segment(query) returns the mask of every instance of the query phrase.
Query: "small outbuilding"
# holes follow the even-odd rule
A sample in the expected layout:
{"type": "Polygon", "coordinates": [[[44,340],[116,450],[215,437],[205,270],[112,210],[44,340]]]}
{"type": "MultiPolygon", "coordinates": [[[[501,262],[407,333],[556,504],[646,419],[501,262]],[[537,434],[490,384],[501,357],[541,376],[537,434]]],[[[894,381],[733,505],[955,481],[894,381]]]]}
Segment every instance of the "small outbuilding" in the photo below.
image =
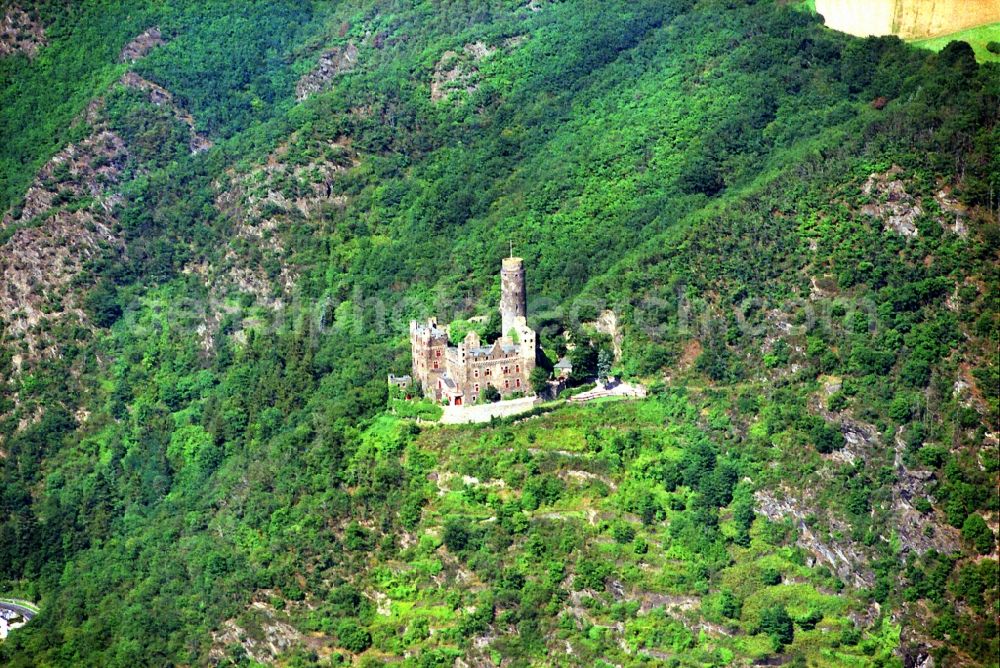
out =
{"type": "Polygon", "coordinates": [[[567,378],[572,374],[573,368],[572,363],[567,356],[563,356],[554,366],[554,373],[557,378],[567,378]]]}

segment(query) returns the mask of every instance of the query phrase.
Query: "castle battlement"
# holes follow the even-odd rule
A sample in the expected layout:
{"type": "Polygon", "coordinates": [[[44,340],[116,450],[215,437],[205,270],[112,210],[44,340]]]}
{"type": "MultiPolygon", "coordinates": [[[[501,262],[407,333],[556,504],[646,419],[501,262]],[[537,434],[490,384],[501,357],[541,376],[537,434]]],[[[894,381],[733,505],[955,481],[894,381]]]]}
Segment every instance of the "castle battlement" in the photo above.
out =
{"type": "Polygon", "coordinates": [[[537,351],[537,335],[527,324],[524,262],[522,258],[511,257],[503,259],[501,267],[501,293],[500,308],[502,331],[500,338],[489,344],[482,342],[477,332],[469,332],[457,347],[450,346],[447,331],[438,325],[436,318],[430,318],[427,322],[410,321],[410,330],[413,379],[419,381],[425,395],[436,400],[447,400],[454,405],[472,404],[477,401],[481,391],[488,386],[495,387],[504,398],[517,393],[530,393],[529,375],[536,365],[537,351]]]}

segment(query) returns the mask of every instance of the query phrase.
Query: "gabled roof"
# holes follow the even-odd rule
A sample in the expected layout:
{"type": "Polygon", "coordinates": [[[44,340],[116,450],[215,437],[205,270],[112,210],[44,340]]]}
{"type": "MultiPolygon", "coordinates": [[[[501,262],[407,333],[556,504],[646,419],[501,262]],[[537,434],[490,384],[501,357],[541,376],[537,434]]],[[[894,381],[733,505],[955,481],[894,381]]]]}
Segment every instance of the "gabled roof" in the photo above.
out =
{"type": "Polygon", "coordinates": [[[563,356],[554,366],[555,369],[572,369],[572,363],[567,356],[563,356]]]}
{"type": "Polygon", "coordinates": [[[503,353],[516,353],[520,351],[520,346],[516,344],[501,344],[499,339],[492,344],[485,346],[470,349],[469,354],[475,357],[482,356],[488,356],[498,350],[503,353]]]}

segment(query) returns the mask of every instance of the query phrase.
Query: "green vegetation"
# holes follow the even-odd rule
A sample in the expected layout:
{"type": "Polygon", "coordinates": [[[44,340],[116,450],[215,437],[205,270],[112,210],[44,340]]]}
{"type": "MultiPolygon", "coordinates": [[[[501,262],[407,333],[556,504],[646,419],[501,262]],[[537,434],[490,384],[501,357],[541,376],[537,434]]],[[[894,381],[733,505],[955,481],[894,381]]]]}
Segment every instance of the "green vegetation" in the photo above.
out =
{"type": "MultiPolygon", "coordinates": [[[[104,126],[128,148],[107,200],[59,189],[75,177],[67,165],[44,180],[54,204],[17,230],[47,232],[61,216],[82,212],[108,222],[116,240],[87,256],[80,276],[65,277],[66,300],[87,315],[84,324],[56,316],[0,335],[0,546],[0,591],[39,602],[42,614],[0,646],[3,665],[249,665],[276,658],[248,653],[287,642],[281,665],[452,665],[457,657],[519,665],[720,665],[785,657],[794,665],[894,666],[929,649],[939,665],[994,665],[998,649],[995,539],[1000,369],[990,353],[1000,344],[997,195],[1000,190],[1000,68],[958,42],[931,53],[890,38],[859,40],[824,29],[795,3],[733,0],[461,1],[88,2],[37,4],[48,42],[33,61],[20,54],[0,59],[0,207],[19,213],[37,172],[56,151],[104,126]],[[512,239],[528,265],[529,318],[550,361],[569,355],[576,383],[619,372],[651,387],[646,401],[556,406],[479,427],[437,427],[441,407],[387,390],[385,374],[409,371],[408,320],[432,314],[454,324],[452,335],[495,334],[500,323],[469,320],[496,309],[498,265],[512,239]],[[192,156],[187,127],[166,107],[116,83],[128,68],[165,88],[215,146],[192,156]],[[357,46],[357,63],[301,102],[294,89],[328,48],[357,46]],[[117,63],[121,46],[155,23],[168,41],[132,66],[117,63]],[[468,59],[448,96],[431,99],[447,50],[468,59]],[[606,307],[619,317],[620,342],[590,327],[606,307]],[[31,355],[28,335],[51,342],[57,355],[31,355]]],[[[5,231],[3,253],[15,257],[17,231],[5,231]]]]}
{"type": "Polygon", "coordinates": [[[922,48],[930,49],[934,51],[939,51],[953,41],[960,41],[965,42],[972,46],[977,58],[981,62],[1000,62],[1000,23],[982,26],[939,37],[919,40],[914,40],[912,43],[922,48]]]}

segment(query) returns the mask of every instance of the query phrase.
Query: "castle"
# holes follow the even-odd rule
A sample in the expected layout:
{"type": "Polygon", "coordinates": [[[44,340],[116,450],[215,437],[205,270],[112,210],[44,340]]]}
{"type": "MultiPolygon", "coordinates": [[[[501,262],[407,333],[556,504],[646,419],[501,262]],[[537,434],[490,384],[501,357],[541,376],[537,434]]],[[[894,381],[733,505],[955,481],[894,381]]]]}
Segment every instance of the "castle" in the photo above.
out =
{"type": "Polygon", "coordinates": [[[526,298],[524,260],[518,257],[510,257],[502,259],[500,311],[502,324],[500,339],[485,346],[476,332],[469,332],[457,347],[449,347],[447,330],[440,327],[434,317],[422,324],[414,320],[410,323],[413,379],[420,383],[425,395],[437,401],[446,400],[452,405],[470,404],[477,401],[483,389],[491,385],[505,398],[516,393],[530,394],[529,375],[536,365],[537,339],[535,331],[528,327],[526,320],[526,298]]]}

